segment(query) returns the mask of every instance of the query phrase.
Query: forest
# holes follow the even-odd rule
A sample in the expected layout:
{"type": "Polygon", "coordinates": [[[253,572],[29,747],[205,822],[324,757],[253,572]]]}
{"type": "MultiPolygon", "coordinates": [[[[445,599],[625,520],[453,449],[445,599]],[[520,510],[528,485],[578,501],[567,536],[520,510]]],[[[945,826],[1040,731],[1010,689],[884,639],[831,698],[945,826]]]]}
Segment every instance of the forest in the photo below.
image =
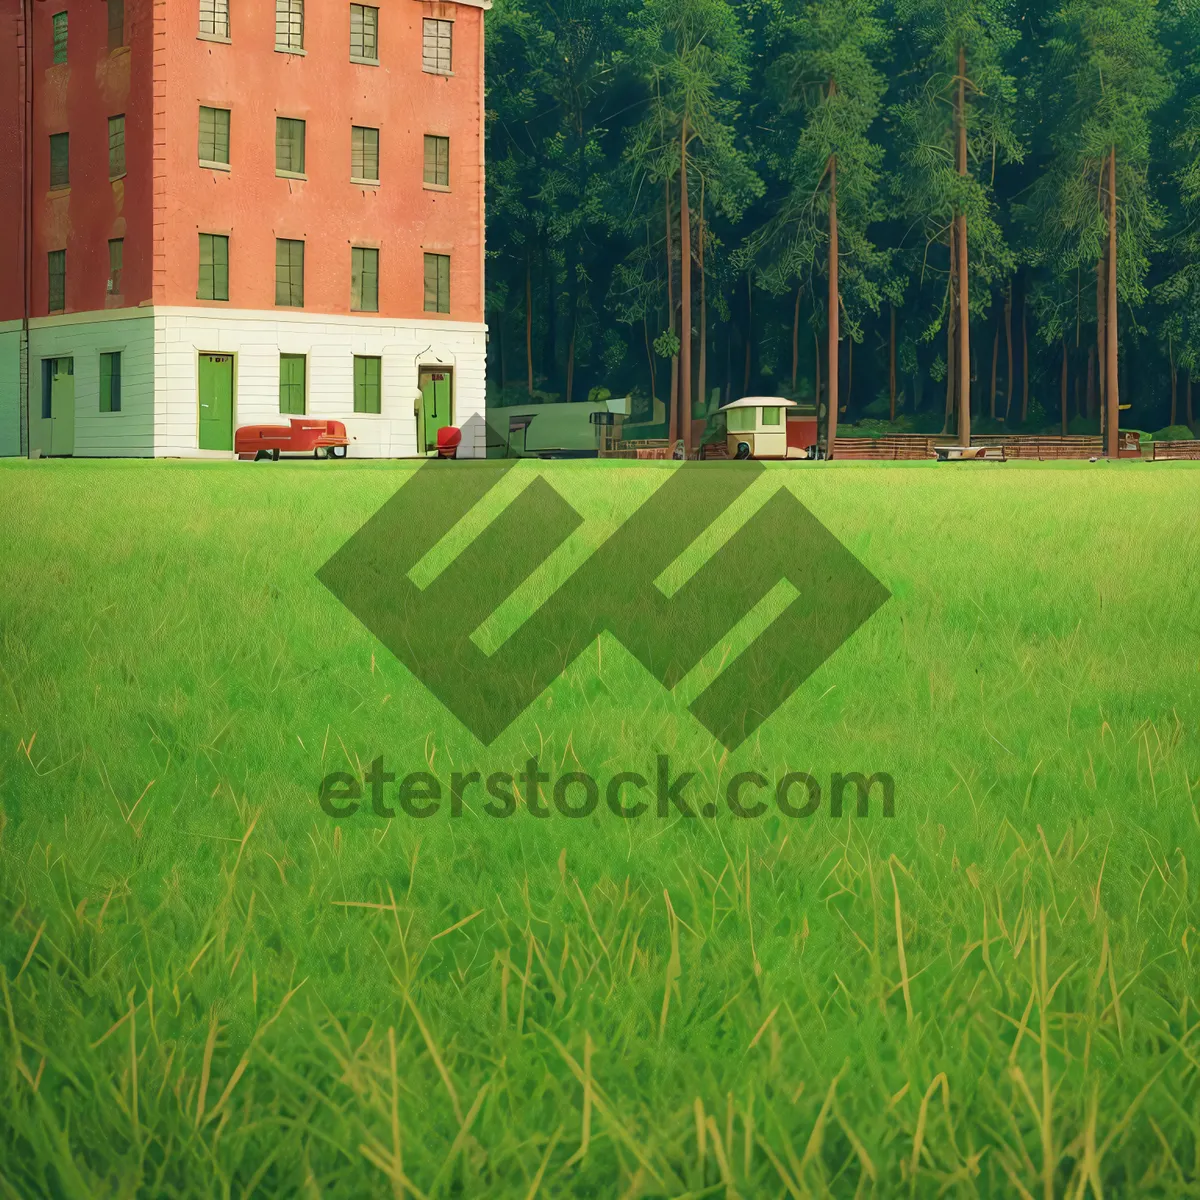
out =
{"type": "Polygon", "coordinates": [[[958,432],[1022,429],[1055,432],[1179,431],[1196,423],[1192,381],[1200,366],[1200,6],[1195,0],[751,0],[496,0],[487,18],[487,302],[490,405],[629,394],[643,422],[662,412],[672,438],[690,439],[693,422],[678,419],[745,394],[778,395],[823,406],[830,428],[958,432]]]}

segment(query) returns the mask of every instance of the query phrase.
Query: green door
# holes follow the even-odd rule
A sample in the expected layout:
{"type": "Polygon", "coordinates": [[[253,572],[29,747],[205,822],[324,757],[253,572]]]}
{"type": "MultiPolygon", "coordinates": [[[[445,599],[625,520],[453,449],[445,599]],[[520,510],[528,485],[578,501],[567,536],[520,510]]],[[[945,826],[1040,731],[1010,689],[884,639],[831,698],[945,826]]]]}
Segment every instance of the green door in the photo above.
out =
{"type": "Polygon", "coordinates": [[[34,445],[45,455],[72,455],[74,448],[74,410],[75,406],[73,358],[42,359],[42,390],[41,419],[36,424],[34,445]]]}
{"type": "Polygon", "coordinates": [[[418,450],[424,453],[437,453],[437,430],[453,424],[452,383],[452,372],[448,369],[434,369],[421,369],[419,376],[419,384],[421,395],[421,415],[418,423],[421,439],[418,450]]]}
{"type": "Polygon", "coordinates": [[[231,451],[233,447],[233,355],[200,354],[199,359],[199,449],[231,451]]]}

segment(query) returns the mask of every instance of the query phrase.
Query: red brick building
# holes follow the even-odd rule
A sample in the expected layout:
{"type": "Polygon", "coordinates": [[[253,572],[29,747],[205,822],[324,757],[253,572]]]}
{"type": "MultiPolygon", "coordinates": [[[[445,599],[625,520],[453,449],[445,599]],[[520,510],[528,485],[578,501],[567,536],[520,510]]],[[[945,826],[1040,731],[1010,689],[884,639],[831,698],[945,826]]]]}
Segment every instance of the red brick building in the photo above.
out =
{"type": "Polygon", "coordinates": [[[462,455],[484,454],[484,317],[483,17],[488,0],[378,0],[374,6],[339,0],[0,0],[0,152],[20,168],[0,175],[0,222],[13,232],[0,252],[0,453],[19,453],[26,444],[46,454],[227,456],[234,428],[303,413],[345,421],[355,456],[424,454],[442,423],[464,428],[462,455]]]}

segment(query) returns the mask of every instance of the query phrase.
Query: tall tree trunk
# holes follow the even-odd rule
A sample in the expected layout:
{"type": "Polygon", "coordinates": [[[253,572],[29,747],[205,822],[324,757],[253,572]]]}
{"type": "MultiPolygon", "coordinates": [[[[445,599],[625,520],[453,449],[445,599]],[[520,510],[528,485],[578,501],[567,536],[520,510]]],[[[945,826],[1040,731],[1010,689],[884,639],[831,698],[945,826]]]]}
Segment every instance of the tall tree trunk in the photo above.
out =
{"type": "Polygon", "coordinates": [[[801,289],[798,285],[794,306],[792,337],[792,355],[791,388],[794,396],[797,387],[798,371],[799,325],[801,298],[801,289]]]}
{"type": "MultiPolygon", "coordinates": [[[[829,161],[830,193],[829,222],[829,248],[827,317],[828,329],[828,381],[827,458],[834,459],[835,453],[840,399],[839,372],[839,237],[837,207],[837,161],[834,155],[829,161]]],[[[831,81],[829,91],[830,98],[836,93],[836,84],[831,81]]]]}
{"type": "MultiPolygon", "coordinates": [[[[971,368],[969,302],[969,274],[967,220],[964,212],[958,214],[958,286],[959,322],[959,406],[958,439],[962,446],[970,445],[970,400],[971,368]]],[[[966,47],[959,45],[957,106],[958,174],[964,177],[968,174],[965,96],[966,72],[966,47]]]]}
{"type": "Polygon", "coordinates": [[[1169,334],[1168,339],[1168,350],[1171,379],[1170,380],[1170,393],[1171,397],[1169,426],[1174,426],[1177,422],[1177,377],[1178,373],[1175,362],[1173,348],[1173,339],[1169,334]]]}
{"type": "Polygon", "coordinates": [[[1006,377],[1007,391],[1007,401],[1006,408],[1011,408],[1014,386],[1014,354],[1012,332],[1013,287],[1010,279],[1004,310],[1005,334],[1007,357],[1007,373],[1006,377]]]}
{"type": "MultiPolygon", "coordinates": [[[[670,176],[664,180],[665,192],[665,247],[667,266],[668,332],[675,332],[675,306],[673,280],[672,205],[670,176]]],[[[679,355],[672,355],[671,362],[670,391],[666,403],[668,422],[668,440],[672,451],[678,436],[677,407],[677,398],[679,386],[679,355]]]]}
{"type": "Polygon", "coordinates": [[[1085,405],[1083,415],[1086,419],[1091,420],[1095,410],[1095,347],[1089,345],[1087,365],[1087,379],[1085,405]]]}
{"type": "Polygon", "coordinates": [[[706,416],[708,412],[707,381],[707,314],[705,264],[704,258],[706,229],[705,220],[705,203],[704,184],[702,179],[698,235],[698,261],[700,285],[698,391],[701,407],[706,416]]]}
{"type": "Polygon", "coordinates": [[[956,291],[957,271],[957,225],[950,234],[950,267],[948,287],[947,332],[947,367],[945,413],[942,434],[948,434],[954,409],[957,374],[956,362],[957,342],[957,295],[956,291]]]}
{"type": "Polygon", "coordinates": [[[1069,382],[1068,365],[1068,348],[1065,335],[1062,342],[1061,389],[1061,432],[1065,435],[1068,431],[1068,386],[1069,382]]]}
{"type": "Polygon", "coordinates": [[[527,390],[531,397],[534,390],[534,372],[532,352],[532,289],[530,256],[527,249],[526,261],[525,300],[525,332],[527,367],[527,390]]]}
{"type": "Polygon", "coordinates": [[[682,122],[680,144],[681,183],[680,228],[681,277],[680,295],[681,301],[681,328],[679,417],[685,457],[690,457],[692,437],[693,385],[691,366],[692,304],[691,299],[692,255],[690,224],[690,202],[687,169],[687,117],[682,122]]]}
{"type": "Polygon", "coordinates": [[[889,364],[889,420],[894,424],[896,417],[897,379],[896,344],[896,314],[895,305],[891,304],[890,309],[889,364]]]}
{"type": "Polygon", "coordinates": [[[1107,357],[1107,455],[1115,460],[1118,456],[1119,436],[1119,414],[1118,301],[1117,288],[1118,272],[1116,156],[1115,146],[1111,149],[1109,161],[1108,232],[1108,292],[1106,309],[1107,357]]]}
{"type": "Polygon", "coordinates": [[[1101,431],[1104,432],[1107,410],[1107,332],[1106,328],[1107,250],[1101,256],[1097,264],[1097,361],[1099,414],[1101,431]]]}
{"type": "Polygon", "coordinates": [[[997,379],[1000,336],[1000,326],[998,322],[994,338],[991,373],[990,394],[990,417],[994,422],[996,415],[997,379]]]}

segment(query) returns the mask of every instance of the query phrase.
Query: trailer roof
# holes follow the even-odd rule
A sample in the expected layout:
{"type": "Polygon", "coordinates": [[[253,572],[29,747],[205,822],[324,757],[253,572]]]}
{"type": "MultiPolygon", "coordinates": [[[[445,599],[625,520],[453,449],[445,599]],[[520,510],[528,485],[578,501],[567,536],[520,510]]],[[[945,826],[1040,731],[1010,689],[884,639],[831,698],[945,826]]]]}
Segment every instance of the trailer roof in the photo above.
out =
{"type": "Polygon", "coordinates": [[[726,411],[737,408],[784,407],[798,407],[797,402],[785,398],[775,397],[745,397],[729,403],[723,406],[720,411],[726,411]]]}

